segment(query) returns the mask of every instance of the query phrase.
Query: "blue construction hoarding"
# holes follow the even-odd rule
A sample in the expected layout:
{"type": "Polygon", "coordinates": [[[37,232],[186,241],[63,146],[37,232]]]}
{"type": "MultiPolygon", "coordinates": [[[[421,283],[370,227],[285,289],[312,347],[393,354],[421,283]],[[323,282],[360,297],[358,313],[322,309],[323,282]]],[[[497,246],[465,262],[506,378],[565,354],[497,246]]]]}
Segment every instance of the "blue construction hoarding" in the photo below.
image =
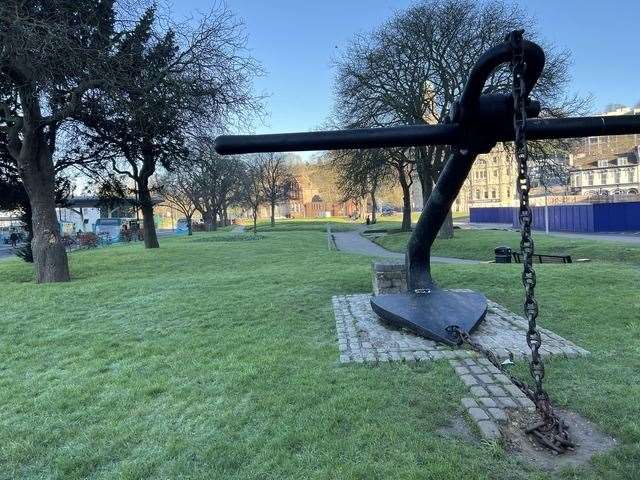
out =
{"type": "MultiPolygon", "coordinates": [[[[621,202],[617,203],[606,203],[555,205],[549,206],[549,229],[553,231],[594,233],[605,232],[640,231],[640,202],[621,202]]],[[[513,207],[483,207],[470,209],[470,221],[480,223],[507,223],[518,228],[518,209],[513,207]]],[[[532,207],[534,229],[544,229],[544,206],[532,207]]]]}

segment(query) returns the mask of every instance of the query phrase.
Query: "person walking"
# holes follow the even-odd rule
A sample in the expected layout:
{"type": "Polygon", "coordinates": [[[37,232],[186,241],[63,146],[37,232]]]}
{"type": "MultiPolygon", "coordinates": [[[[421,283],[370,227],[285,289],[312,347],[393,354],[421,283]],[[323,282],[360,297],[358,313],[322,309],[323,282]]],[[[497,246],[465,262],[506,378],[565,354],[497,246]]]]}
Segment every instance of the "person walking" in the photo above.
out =
{"type": "Polygon", "coordinates": [[[12,230],[9,238],[11,246],[15,249],[17,247],[18,235],[14,230],[12,230]]]}

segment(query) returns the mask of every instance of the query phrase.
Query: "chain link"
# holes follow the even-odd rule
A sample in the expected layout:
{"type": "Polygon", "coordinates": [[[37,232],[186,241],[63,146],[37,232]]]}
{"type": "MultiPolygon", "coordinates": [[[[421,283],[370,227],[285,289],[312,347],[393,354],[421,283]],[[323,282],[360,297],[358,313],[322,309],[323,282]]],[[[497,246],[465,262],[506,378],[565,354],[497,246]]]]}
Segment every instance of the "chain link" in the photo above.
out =
{"type": "Polygon", "coordinates": [[[528,328],[526,340],[532,354],[530,368],[531,375],[534,380],[536,395],[543,396],[543,388],[542,381],[545,374],[543,361],[539,353],[539,349],[541,345],[541,337],[537,327],[538,306],[535,297],[536,276],[533,266],[534,242],[531,235],[532,213],[529,203],[530,180],[528,174],[528,150],[526,138],[526,87],[524,77],[526,66],[522,41],[523,30],[511,32],[508,38],[512,48],[511,70],[512,74],[512,91],[514,103],[514,115],[515,149],[518,166],[518,175],[517,184],[520,203],[519,208],[519,215],[521,226],[521,240],[520,245],[523,258],[523,266],[522,281],[525,291],[524,312],[528,322],[528,328]]]}
{"type": "Polygon", "coordinates": [[[538,305],[535,297],[536,275],[533,265],[534,243],[531,233],[532,221],[532,212],[529,202],[530,181],[528,173],[528,149],[526,137],[526,128],[527,116],[526,109],[527,95],[525,77],[526,66],[523,43],[523,30],[510,32],[506,40],[511,44],[512,56],[510,65],[512,73],[512,92],[514,104],[514,113],[515,153],[518,169],[517,188],[519,196],[519,217],[521,225],[521,240],[520,244],[523,261],[522,283],[524,287],[525,298],[524,303],[524,313],[528,323],[526,341],[531,351],[531,358],[529,366],[530,374],[534,381],[533,388],[525,382],[509,373],[493,353],[472,340],[468,333],[456,326],[448,327],[448,331],[457,338],[460,344],[467,344],[474,350],[484,355],[491,363],[508,377],[535,405],[542,421],[527,428],[526,433],[531,434],[544,446],[557,453],[563,453],[574,446],[569,436],[567,427],[561,418],[554,412],[548,395],[543,386],[545,371],[544,363],[539,351],[542,343],[542,337],[537,327],[538,305]]]}

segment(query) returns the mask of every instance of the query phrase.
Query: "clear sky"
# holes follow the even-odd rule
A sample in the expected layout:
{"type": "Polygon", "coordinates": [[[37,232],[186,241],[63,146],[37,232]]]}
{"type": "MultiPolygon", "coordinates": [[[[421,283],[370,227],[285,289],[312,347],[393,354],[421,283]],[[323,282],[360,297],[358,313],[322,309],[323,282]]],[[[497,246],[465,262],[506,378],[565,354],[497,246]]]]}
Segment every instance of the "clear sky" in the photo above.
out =
{"type": "MultiPolygon", "coordinates": [[[[332,102],[332,79],[331,60],[355,33],[372,30],[397,10],[411,4],[411,0],[227,0],[227,6],[245,22],[251,52],[265,67],[268,74],[257,82],[257,89],[269,94],[266,104],[269,115],[264,125],[256,125],[255,133],[271,133],[287,131],[304,131],[317,128],[328,118],[332,102]]],[[[518,2],[539,18],[540,32],[544,39],[573,52],[572,89],[575,93],[595,95],[594,109],[598,110],[610,103],[634,104],[640,100],[640,0],[522,0],[518,2]]],[[[179,17],[198,11],[207,11],[215,0],[174,0],[174,13],[179,17]]]]}

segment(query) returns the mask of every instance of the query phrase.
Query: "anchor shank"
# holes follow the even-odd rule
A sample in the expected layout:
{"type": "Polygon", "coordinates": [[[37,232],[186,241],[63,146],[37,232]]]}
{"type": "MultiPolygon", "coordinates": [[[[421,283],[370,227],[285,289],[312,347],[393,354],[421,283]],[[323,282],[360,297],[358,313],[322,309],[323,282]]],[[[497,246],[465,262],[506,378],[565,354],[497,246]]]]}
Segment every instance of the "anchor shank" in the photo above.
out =
{"type": "Polygon", "coordinates": [[[430,254],[432,245],[452,206],[479,152],[473,149],[454,147],[422,212],[409,240],[405,259],[407,275],[407,282],[409,291],[430,288],[435,285],[430,273],[430,254]]]}

